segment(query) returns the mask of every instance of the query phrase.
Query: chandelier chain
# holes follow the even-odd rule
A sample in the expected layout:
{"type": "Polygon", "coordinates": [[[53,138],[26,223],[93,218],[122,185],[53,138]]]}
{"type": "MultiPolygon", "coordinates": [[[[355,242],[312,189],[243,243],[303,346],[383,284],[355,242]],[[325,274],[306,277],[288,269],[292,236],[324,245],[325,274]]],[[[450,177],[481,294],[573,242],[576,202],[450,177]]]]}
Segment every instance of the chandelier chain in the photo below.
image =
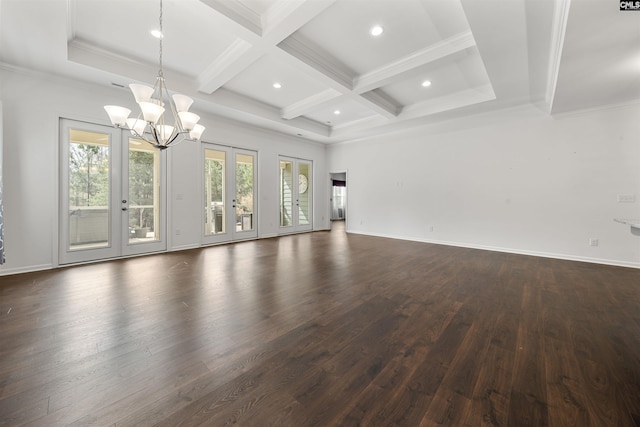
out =
{"type": "Polygon", "coordinates": [[[159,72],[158,72],[160,77],[163,77],[163,39],[164,35],[163,28],[163,2],[164,1],[160,0],[159,26],[160,27],[159,48],[159,72]]]}

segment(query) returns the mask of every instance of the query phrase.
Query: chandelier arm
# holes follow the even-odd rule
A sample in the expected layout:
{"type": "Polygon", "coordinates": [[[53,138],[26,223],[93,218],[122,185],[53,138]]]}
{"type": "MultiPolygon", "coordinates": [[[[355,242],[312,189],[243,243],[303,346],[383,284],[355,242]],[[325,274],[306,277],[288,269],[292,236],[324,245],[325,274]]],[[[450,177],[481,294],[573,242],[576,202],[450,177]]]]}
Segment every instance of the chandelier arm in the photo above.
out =
{"type": "Polygon", "coordinates": [[[160,93],[162,94],[162,98],[166,96],[167,101],[169,105],[169,110],[170,110],[174,120],[175,126],[179,133],[184,133],[185,131],[182,125],[182,121],[181,121],[176,108],[175,104],[172,99],[168,88],[166,84],[166,81],[163,77],[160,81],[160,93]]]}
{"type": "MultiPolygon", "coordinates": [[[[174,136],[168,141],[167,140],[166,146],[168,146],[173,143],[177,139],[180,134],[181,133],[176,132],[174,136]]],[[[180,142],[183,140],[178,141],[180,142]]]]}
{"type": "Polygon", "coordinates": [[[161,146],[158,132],[155,126],[149,126],[151,130],[152,135],[155,142],[156,143],[150,142],[150,143],[155,146],[161,146]]]}
{"type": "Polygon", "coordinates": [[[134,137],[135,138],[145,140],[147,140],[142,136],[134,129],[129,129],[131,133],[134,137]]]}

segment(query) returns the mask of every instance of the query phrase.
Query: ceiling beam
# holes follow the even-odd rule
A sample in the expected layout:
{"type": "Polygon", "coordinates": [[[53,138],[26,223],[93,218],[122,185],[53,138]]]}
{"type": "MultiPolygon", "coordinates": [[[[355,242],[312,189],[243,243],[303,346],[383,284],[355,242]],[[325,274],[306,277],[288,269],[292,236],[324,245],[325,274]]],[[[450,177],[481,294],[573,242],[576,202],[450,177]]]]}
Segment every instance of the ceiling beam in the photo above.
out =
{"type": "Polygon", "coordinates": [[[495,100],[496,96],[491,85],[489,84],[481,87],[469,89],[457,92],[444,96],[411,105],[404,108],[397,118],[400,120],[405,120],[434,114],[484,102],[495,100]]]}
{"type": "Polygon", "coordinates": [[[294,129],[319,136],[325,137],[329,137],[330,128],[323,124],[300,117],[292,120],[285,120],[281,118],[279,109],[272,106],[242,95],[221,88],[213,94],[208,96],[208,99],[213,102],[219,107],[223,107],[245,116],[251,117],[254,120],[259,120],[263,122],[285,127],[290,129],[294,129]]]}
{"type": "Polygon", "coordinates": [[[327,89],[327,90],[320,92],[281,109],[281,117],[288,120],[300,116],[304,115],[342,95],[341,92],[331,89],[327,89]]]}
{"type": "Polygon", "coordinates": [[[197,78],[198,90],[205,93],[212,93],[245,69],[262,56],[262,53],[251,44],[241,39],[236,39],[227,49],[210,64],[207,67],[197,78]]]}
{"type": "Polygon", "coordinates": [[[378,92],[372,91],[362,94],[352,93],[352,98],[360,104],[372,110],[386,118],[391,119],[395,118],[401,112],[401,106],[396,103],[395,101],[385,96],[378,92]]]}
{"type": "Polygon", "coordinates": [[[564,43],[570,6],[570,0],[561,0],[555,3],[555,7],[553,20],[552,37],[550,49],[549,66],[547,74],[547,82],[545,98],[545,104],[548,114],[552,112],[560,68],[561,57],[564,43]]]}
{"type": "Polygon", "coordinates": [[[205,69],[198,78],[198,90],[210,94],[228,82],[267,52],[275,50],[277,45],[336,1],[337,0],[281,0],[275,4],[260,17],[259,31],[253,31],[256,23],[247,26],[247,20],[252,16],[248,12],[242,13],[235,9],[231,11],[227,10],[227,5],[238,3],[224,0],[200,0],[233,21],[230,26],[234,27],[233,31],[238,37],[235,43],[205,69]],[[248,28],[251,32],[243,31],[248,28]]]}
{"type": "Polygon", "coordinates": [[[475,41],[470,30],[453,36],[385,65],[369,72],[356,77],[353,84],[353,90],[357,93],[363,93],[380,87],[398,80],[403,74],[416,68],[455,54],[475,46],[475,41]]]}
{"type": "Polygon", "coordinates": [[[259,36],[262,34],[262,25],[260,16],[242,3],[237,1],[219,0],[200,0],[200,1],[226,17],[237,25],[259,36]]]}

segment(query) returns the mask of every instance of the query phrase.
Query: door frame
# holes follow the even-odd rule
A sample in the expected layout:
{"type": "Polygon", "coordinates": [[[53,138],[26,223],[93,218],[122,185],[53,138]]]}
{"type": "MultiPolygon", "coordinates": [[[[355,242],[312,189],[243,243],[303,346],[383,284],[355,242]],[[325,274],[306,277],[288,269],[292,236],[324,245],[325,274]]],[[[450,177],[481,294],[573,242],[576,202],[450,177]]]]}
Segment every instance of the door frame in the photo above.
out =
{"type": "Polygon", "coordinates": [[[205,205],[201,202],[201,218],[200,223],[201,245],[212,245],[254,239],[258,237],[259,198],[258,177],[258,151],[254,150],[207,142],[201,142],[200,183],[201,201],[205,203],[204,167],[207,149],[221,151],[225,153],[224,207],[225,211],[225,233],[206,235],[204,229],[206,222],[205,205]],[[236,154],[242,154],[252,156],[254,160],[253,167],[253,203],[252,228],[248,230],[236,230],[235,212],[236,198],[236,154]]]}
{"type": "Polygon", "coordinates": [[[330,190],[329,193],[330,193],[328,211],[328,217],[331,224],[332,219],[333,207],[333,179],[335,175],[344,175],[346,184],[345,191],[344,215],[345,229],[346,229],[348,218],[348,182],[348,174],[347,169],[343,171],[335,171],[329,172],[329,180],[328,185],[330,190]]]}
{"type": "Polygon", "coordinates": [[[155,241],[130,244],[128,238],[128,211],[123,210],[124,192],[128,185],[124,171],[128,166],[128,154],[129,132],[111,126],[61,117],[59,118],[58,165],[59,172],[57,218],[58,228],[57,249],[57,265],[64,265],[114,259],[127,256],[167,251],[167,180],[166,153],[160,153],[160,222],[157,226],[160,231],[160,239],[155,241]],[[104,134],[109,136],[109,173],[110,189],[108,205],[109,209],[108,222],[108,244],[102,247],[73,250],[69,250],[69,225],[68,219],[69,195],[69,133],[71,129],[104,134]],[[125,149],[123,141],[127,141],[125,149]]]}
{"type": "Polygon", "coordinates": [[[292,194],[293,201],[292,225],[286,226],[281,225],[280,220],[278,224],[279,234],[288,234],[312,231],[314,220],[314,194],[315,190],[314,185],[314,164],[313,160],[299,158],[283,155],[279,155],[277,164],[278,170],[278,218],[280,218],[282,208],[280,199],[281,185],[281,170],[280,163],[283,161],[292,162],[292,185],[293,189],[292,194]],[[309,224],[299,224],[299,183],[300,163],[308,164],[310,171],[308,179],[309,205],[309,224]]]}

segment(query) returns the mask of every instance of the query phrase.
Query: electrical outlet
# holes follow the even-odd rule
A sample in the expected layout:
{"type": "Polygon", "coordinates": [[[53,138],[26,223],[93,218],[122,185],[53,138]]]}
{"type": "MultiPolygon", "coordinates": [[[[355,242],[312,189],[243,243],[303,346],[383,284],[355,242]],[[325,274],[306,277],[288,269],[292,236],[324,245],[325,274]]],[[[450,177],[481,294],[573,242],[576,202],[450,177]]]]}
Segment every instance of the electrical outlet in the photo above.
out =
{"type": "Polygon", "coordinates": [[[176,229],[175,231],[175,235],[181,235],[181,231],[180,229],[176,229]]]}
{"type": "Polygon", "coordinates": [[[620,203],[635,203],[635,194],[618,194],[617,197],[617,202],[620,203]]]}
{"type": "Polygon", "coordinates": [[[593,247],[597,247],[599,243],[599,240],[595,238],[590,238],[589,241],[589,245],[593,247]]]}

